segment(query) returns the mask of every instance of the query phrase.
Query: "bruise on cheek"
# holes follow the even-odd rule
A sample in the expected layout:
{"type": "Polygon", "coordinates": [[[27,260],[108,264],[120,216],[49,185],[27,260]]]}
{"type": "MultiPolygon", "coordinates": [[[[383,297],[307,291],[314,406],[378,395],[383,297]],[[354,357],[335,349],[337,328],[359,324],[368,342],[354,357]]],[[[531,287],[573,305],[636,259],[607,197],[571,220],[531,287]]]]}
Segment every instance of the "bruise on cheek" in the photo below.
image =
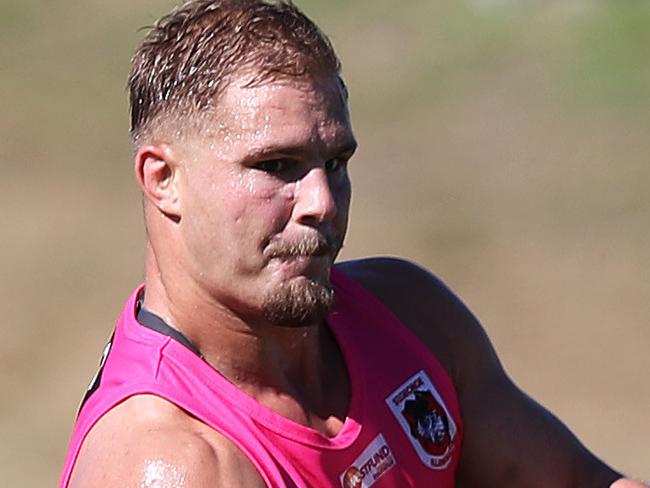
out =
{"type": "Polygon", "coordinates": [[[138,488],[184,488],[186,481],[186,474],[184,469],[180,466],[158,459],[146,460],[143,465],[141,482],[138,488]]]}

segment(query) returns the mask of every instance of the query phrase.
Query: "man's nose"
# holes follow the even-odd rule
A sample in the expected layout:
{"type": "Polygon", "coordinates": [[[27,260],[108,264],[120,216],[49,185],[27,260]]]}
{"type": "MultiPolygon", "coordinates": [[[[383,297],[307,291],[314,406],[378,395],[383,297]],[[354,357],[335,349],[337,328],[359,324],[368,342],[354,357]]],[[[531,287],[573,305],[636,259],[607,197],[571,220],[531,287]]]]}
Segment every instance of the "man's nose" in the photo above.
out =
{"type": "Polygon", "coordinates": [[[337,207],[335,198],[331,188],[327,173],[323,168],[311,168],[299,182],[296,191],[296,201],[294,209],[297,218],[301,223],[310,224],[326,222],[333,219],[337,212],[337,207]]]}

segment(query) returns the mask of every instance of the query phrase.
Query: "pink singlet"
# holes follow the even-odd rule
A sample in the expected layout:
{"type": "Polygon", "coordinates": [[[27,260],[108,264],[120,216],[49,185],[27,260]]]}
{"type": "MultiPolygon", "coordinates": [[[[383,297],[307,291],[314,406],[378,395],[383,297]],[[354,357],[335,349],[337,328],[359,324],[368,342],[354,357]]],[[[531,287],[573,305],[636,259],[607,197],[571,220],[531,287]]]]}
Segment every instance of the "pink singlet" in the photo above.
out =
{"type": "Polygon", "coordinates": [[[65,488],[86,435],[103,415],[117,404],[134,395],[151,394],[164,398],[187,411],[231,440],[250,460],[269,487],[288,487],[399,488],[417,486],[452,488],[462,440],[462,427],[457,399],[452,382],[438,361],[388,309],[366,290],[340,272],[332,270],[332,281],[336,290],[336,306],[327,320],[339,343],[349,372],[352,395],[348,415],[340,432],[332,438],[280,416],[240,391],[191,349],[174,338],[141,325],[136,319],[136,303],[141,287],[129,299],[119,319],[112,339],[105,349],[100,368],[77,419],[59,486],[65,488]]]}

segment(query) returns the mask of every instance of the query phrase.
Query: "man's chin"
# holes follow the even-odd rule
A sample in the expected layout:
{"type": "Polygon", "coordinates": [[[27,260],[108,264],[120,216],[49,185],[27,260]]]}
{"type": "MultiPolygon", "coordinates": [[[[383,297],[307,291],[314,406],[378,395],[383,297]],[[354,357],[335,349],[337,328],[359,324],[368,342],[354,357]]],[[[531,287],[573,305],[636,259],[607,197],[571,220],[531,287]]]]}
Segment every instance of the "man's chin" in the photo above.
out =
{"type": "Polygon", "coordinates": [[[321,324],[334,305],[334,291],[329,281],[329,272],[327,275],[314,279],[304,276],[300,276],[284,281],[266,294],[263,301],[262,310],[265,319],[272,325],[287,327],[301,327],[321,324]]]}

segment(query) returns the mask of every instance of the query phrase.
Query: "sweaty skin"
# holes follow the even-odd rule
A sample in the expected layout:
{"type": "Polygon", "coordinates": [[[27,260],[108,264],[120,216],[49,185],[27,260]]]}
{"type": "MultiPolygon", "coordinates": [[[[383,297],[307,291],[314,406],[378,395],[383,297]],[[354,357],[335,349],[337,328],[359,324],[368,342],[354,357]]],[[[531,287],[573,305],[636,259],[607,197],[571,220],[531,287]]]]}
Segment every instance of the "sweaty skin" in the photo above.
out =
{"type": "MultiPolygon", "coordinates": [[[[224,111],[212,131],[177,140],[163,138],[142,146],[136,154],[136,174],[144,195],[148,237],[145,306],[181,332],[200,350],[206,361],[258,402],[291,420],[332,436],[340,430],[349,408],[350,386],[341,352],[321,317],[295,327],[273,325],[262,312],[265,301],[288,282],[302,295],[313,283],[327,287],[330,268],[345,234],[351,196],[347,165],[355,146],[345,100],[336,79],[317,80],[282,80],[263,87],[230,86],[223,97],[224,111]],[[307,235],[319,235],[336,243],[324,252],[286,258],[267,251],[279,242],[292,246],[307,235]]],[[[482,327],[455,295],[430,273],[406,261],[395,259],[367,259],[340,264],[340,269],[376,295],[416,334],[445,367],[456,387],[465,426],[463,449],[457,476],[457,487],[485,488],[638,488],[646,485],[625,479],[593,456],[558,419],[519,390],[506,375],[482,327]]],[[[73,488],[167,486],[183,488],[228,487],[263,487],[265,483],[247,458],[229,440],[163,399],[137,394],[111,410],[93,427],[82,446],[69,486],[73,488]]]]}
{"type": "Polygon", "coordinates": [[[144,461],[142,477],[140,488],[184,488],[186,477],[184,467],[176,464],[172,464],[161,459],[153,459],[144,461]]]}

